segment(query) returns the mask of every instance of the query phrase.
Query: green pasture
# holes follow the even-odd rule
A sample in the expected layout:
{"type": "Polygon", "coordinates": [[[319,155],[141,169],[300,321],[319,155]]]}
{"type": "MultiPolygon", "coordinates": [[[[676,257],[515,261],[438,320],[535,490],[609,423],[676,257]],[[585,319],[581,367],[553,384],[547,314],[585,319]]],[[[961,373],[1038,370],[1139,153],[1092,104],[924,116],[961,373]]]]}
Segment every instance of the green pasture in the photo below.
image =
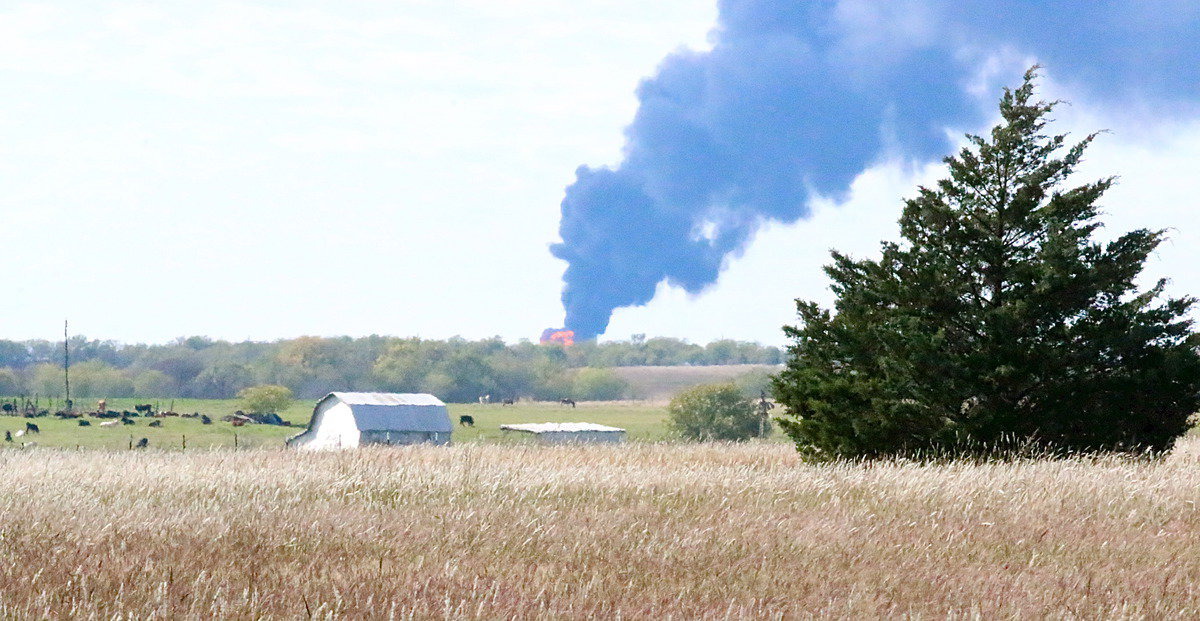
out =
{"type": "MultiPolygon", "coordinates": [[[[15,434],[29,422],[36,424],[42,432],[14,438],[13,446],[20,446],[24,442],[36,442],[38,446],[120,450],[145,437],[152,447],[167,449],[198,448],[282,446],[287,438],[301,431],[307,425],[315,400],[298,401],[280,414],[292,427],[250,424],[238,428],[219,419],[238,410],[237,400],[170,399],[157,402],[164,411],[173,407],[174,412],[206,414],[214,419],[212,425],[203,425],[198,418],[169,417],[159,418],[134,417],[132,425],[117,425],[101,427],[100,423],[117,419],[84,418],[92,424],[82,428],[75,419],[62,420],[51,416],[28,419],[18,416],[0,416],[0,431],[7,430],[15,434]],[[162,427],[148,427],[151,421],[161,421],[162,427]]],[[[500,443],[522,441],[526,436],[499,430],[501,424],[551,422],[588,422],[625,428],[631,441],[661,441],[669,438],[664,405],[635,401],[581,403],[575,408],[547,402],[523,402],[510,406],[498,404],[448,404],[454,429],[453,442],[500,443]],[[458,425],[460,415],[471,415],[475,420],[475,428],[458,425]]],[[[143,399],[108,399],[109,410],[133,410],[134,404],[156,401],[143,399]]],[[[76,400],[92,409],[94,400],[76,400]]]]}
{"type": "MultiPolygon", "coordinates": [[[[198,418],[169,417],[157,418],[136,417],[133,424],[100,427],[100,423],[117,419],[86,418],[92,425],[83,428],[73,419],[61,420],[52,416],[29,419],[17,416],[0,416],[0,429],[15,433],[31,421],[40,428],[41,433],[15,437],[12,446],[19,446],[24,442],[36,442],[37,446],[120,450],[146,437],[152,447],[164,449],[198,448],[281,447],[287,438],[300,432],[308,423],[315,400],[298,401],[279,415],[294,426],[288,427],[252,424],[236,427],[219,419],[238,410],[237,400],[170,399],[157,402],[164,411],[172,407],[174,412],[206,414],[214,419],[212,425],[203,425],[198,418]],[[162,427],[148,427],[151,421],[161,421],[162,427]]],[[[574,408],[554,402],[523,401],[511,406],[496,404],[448,404],[453,429],[452,442],[508,443],[529,440],[525,434],[500,431],[500,425],[518,423],[564,422],[587,422],[624,428],[630,441],[654,442],[671,439],[663,403],[637,401],[583,402],[574,408]],[[461,414],[474,417],[475,427],[468,427],[457,424],[461,414]]],[[[155,402],[143,399],[109,399],[109,410],[133,410],[134,403],[155,402]]],[[[94,402],[79,400],[90,408],[94,402]]]]}
{"type": "Polygon", "coordinates": [[[501,424],[554,422],[588,422],[627,429],[627,439],[634,441],[661,441],[669,438],[665,406],[635,401],[618,401],[613,402],[583,402],[574,408],[550,402],[523,402],[510,406],[498,404],[452,404],[448,406],[455,429],[452,438],[453,442],[469,442],[476,441],[488,443],[517,441],[527,438],[526,434],[500,431],[501,424]],[[475,428],[463,427],[457,423],[460,415],[471,415],[475,421],[475,428]]]}

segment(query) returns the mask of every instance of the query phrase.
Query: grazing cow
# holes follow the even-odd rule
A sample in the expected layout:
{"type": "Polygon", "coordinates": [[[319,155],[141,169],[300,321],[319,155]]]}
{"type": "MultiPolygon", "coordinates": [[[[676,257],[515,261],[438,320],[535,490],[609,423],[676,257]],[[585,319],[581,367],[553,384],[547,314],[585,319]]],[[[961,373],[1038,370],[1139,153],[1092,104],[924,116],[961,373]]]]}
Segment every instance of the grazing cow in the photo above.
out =
{"type": "Polygon", "coordinates": [[[2,405],[0,405],[0,409],[2,409],[5,414],[11,414],[15,412],[17,408],[14,404],[10,403],[5,403],[2,405]]]}
{"type": "Polygon", "coordinates": [[[129,418],[124,418],[124,417],[120,419],[122,424],[127,425],[133,425],[137,423],[133,420],[129,418]]]}
{"type": "Polygon", "coordinates": [[[573,408],[577,407],[576,406],[576,402],[571,399],[565,398],[560,400],[560,404],[565,405],[569,405],[573,408]]]}
{"type": "Polygon", "coordinates": [[[201,415],[200,417],[201,423],[204,425],[208,425],[213,423],[212,418],[207,415],[201,415]]]}
{"type": "Polygon", "coordinates": [[[110,420],[103,422],[99,423],[99,426],[104,427],[108,427],[115,426],[119,424],[119,421],[115,420],[110,420]]]}
{"type": "Polygon", "coordinates": [[[244,426],[246,422],[246,419],[240,418],[236,418],[230,421],[232,426],[239,427],[244,426]]]}
{"type": "Polygon", "coordinates": [[[26,425],[26,433],[40,433],[40,429],[37,425],[33,423],[27,422],[26,425]]]}
{"type": "Polygon", "coordinates": [[[162,427],[162,421],[160,420],[156,420],[151,422],[147,425],[150,427],[162,427]]]}
{"type": "Polygon", "coordinates": [[[153,409],[152,404],[135,404],[134,408],[136,412],[143,414],[148,414],[152,413],[153,409]]]}
{"type": "Polygon", "coordinates": [[[478,401],[481,404],[491,404],[491,395],[489,394],[479,396],[478,401]]]}
{"type": "Polygon", "coordinates": [[[5,441],[8,442],[13,442],[13,435],[11,431],[6,430],[5,433],[5,441]]]}
{"type": "Polygon", "coordinates": [[[475,423],[473,416],[469,415],[461,415],[459,418],[459,422],[460,426],[474,427],[475,423]]]}
{"type": "Polygon", "coordinates": [[[135,446],[137,448],[148,448],[149,439],[144,437],[137,442],[135,446]]]}
{"type": "Polygon", "coordinates": [[[515,400],[511,398],[507,398],[502,401],[502,405],[505,406],[510,406],[515,404],[515,400]]]}
{"type": "Polygon", "coordinates": [[[86,426],[90,426],[92,424],[88,421],[83,419],[79,419],[81,420],[78,420],[78,425],[82,427],[86,426]]]}

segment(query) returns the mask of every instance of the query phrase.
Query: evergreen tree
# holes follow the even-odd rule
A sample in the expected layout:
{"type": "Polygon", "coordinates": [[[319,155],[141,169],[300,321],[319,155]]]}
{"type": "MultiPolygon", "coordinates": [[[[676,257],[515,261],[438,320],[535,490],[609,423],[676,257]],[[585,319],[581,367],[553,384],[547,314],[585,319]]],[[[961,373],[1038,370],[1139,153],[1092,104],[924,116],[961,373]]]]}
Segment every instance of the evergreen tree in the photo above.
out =
{"type": "Polygon", "coordinates": [[[816,459],[894,455],[979,453],[1002,450],[1016,443],[1034,443],[1052,452],[1111,450],[1166,450],[1189,427],[1188,418],[1200,407],[1200,344],[1187,317],[1193,298],[1164,299],[1164,281],[1142,292],[1133,283],[1163,236],[1163,231],[1134,230],[1107,244],[1091,239],[1099,227],[1097,202],[1115,181],[1111,178],[1064,189],[1095,133],[1074,145],[1044,131],[1055,103],[1034,99],[1035,66],[1018,89],[1006,89],[999,105],[1003,120],[987,138],[971,135],[959,155],[946,158],[950,176],[906,202],[899,224],[904,243],[884,242],[880,260],[856,260],[834,251],[827,270],[837,297],[834,313],[798,299],[800,326],[783,328],[792,341],[788,366],[774,379],[774,393],[788,411],[779,422],[801,451],[816,459]]]}

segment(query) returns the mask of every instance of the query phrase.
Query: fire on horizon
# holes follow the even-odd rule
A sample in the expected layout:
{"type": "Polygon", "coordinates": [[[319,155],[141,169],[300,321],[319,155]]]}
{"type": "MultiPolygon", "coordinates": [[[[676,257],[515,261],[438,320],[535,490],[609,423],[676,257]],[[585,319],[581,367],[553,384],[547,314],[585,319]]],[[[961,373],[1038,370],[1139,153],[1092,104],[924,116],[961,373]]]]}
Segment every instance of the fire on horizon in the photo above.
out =
{"type": "Polygon", "coordinates": [[[548,328],[542,332],[540,339],[540,344],[558,344],[564,346],[570,346],[574,344],[575,340],[575,332],[564,328],[548,328]]]}

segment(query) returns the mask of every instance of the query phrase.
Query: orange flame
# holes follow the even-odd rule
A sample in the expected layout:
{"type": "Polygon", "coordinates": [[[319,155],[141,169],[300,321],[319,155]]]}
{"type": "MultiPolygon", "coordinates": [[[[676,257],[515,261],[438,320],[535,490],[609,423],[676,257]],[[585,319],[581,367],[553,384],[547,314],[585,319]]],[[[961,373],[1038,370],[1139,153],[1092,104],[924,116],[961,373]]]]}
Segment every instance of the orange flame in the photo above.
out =
{"type": "Polygon", "coordinates": [[[540,340],[540,344],[558,344],[564,346],[570,346],[574,344],[575,340],[575,334],[573,330],[549,328],[543,331],[540,340]]]}

